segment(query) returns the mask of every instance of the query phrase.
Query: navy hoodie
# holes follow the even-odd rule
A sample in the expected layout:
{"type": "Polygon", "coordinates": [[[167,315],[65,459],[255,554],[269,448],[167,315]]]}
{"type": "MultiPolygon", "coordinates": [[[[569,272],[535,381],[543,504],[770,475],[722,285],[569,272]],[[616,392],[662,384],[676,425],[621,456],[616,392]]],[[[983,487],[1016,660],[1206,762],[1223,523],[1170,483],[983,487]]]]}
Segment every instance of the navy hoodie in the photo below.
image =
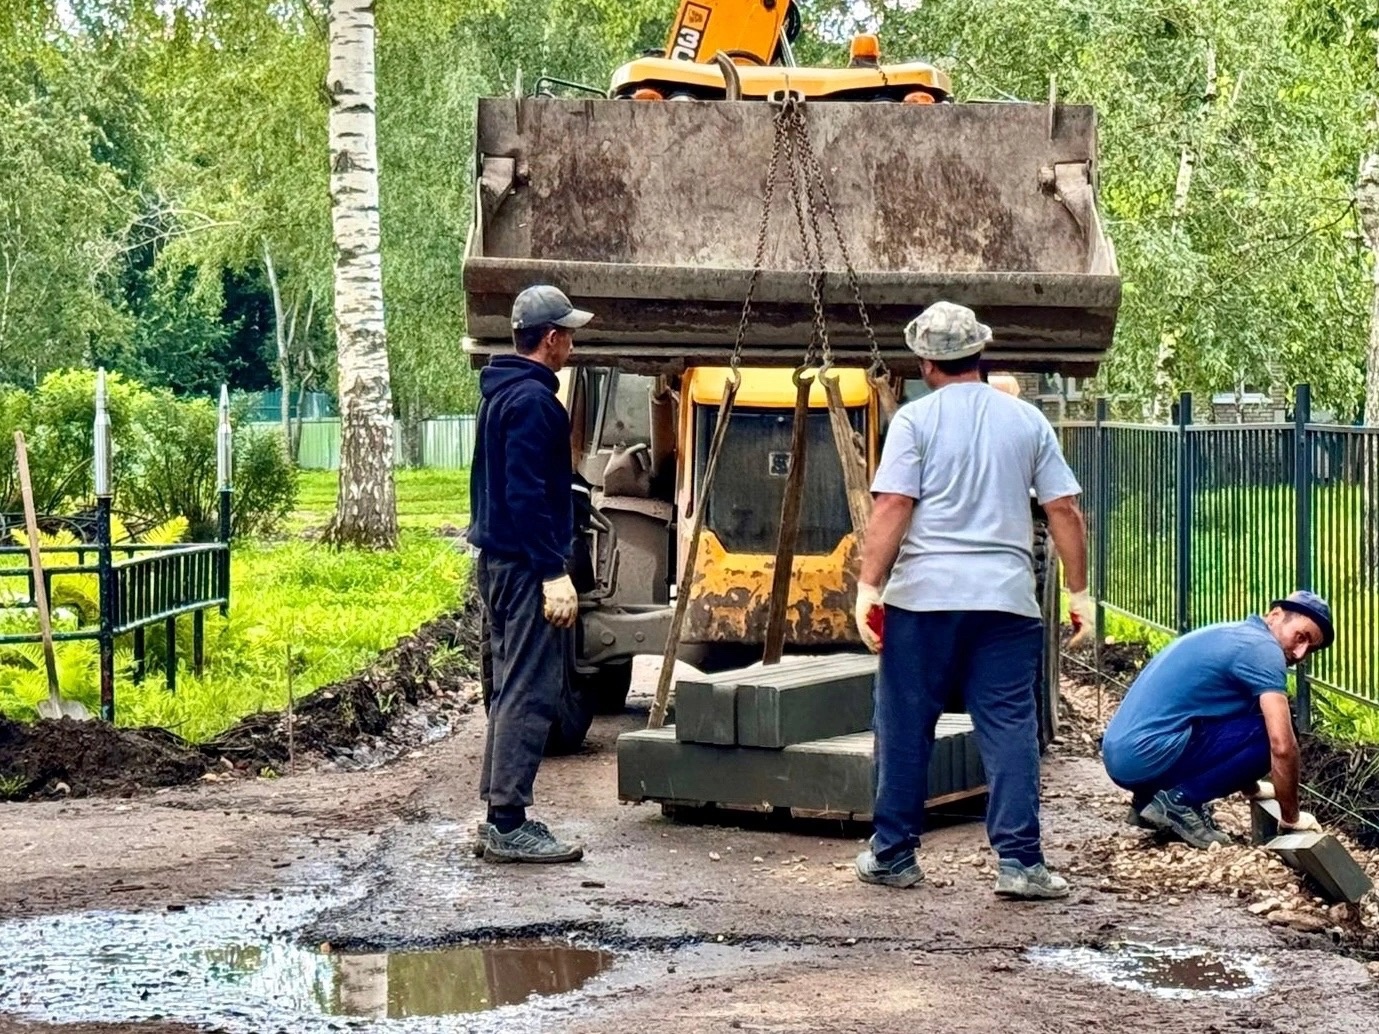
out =
{"type": "Polygon", "coordinates": [[[470,486],[471,522],[467,540],[481,550],[524,563],[544,580],[564,575],[573,547],[572,470],[568,414],[557,397],[558,381],[555,373],[544,365],[516,354],[496,358],[480,372],[481,401],[477,417],[475,449],[470,486]]]}

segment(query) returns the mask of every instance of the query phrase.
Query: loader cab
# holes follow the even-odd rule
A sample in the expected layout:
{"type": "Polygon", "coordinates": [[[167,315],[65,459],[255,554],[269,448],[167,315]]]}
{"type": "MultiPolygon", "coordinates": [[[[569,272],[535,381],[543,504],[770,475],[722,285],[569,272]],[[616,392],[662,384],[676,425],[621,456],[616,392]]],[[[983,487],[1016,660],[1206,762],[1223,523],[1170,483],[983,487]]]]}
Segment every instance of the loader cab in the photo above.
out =
{"type": "MultiPolygon", "coordinates": [[[[790,369],[743,369],[711,494],[705,499],[702,489],[728,370],[703,366],[687,371],[682,379],[677,490],[677,564],[685,560],[698,507],[707,507],[682,641],[721,652],[734,647],[757,660],[765,636],[774,563],[789,467],[796,391],[790,369]]],[[[807,451],[799,533],[792,571],[785,634],[786,650],[809,652],[859,648],[849,601],[855,593],[857,537],[852,527],[843,475],[822,385],[810,393],[806,435],[807,451]]],[[[878,403],[863,370],[837,371],[848,423],[855,438],[862,443],[868,474],[874,467],[878,453],[878,403]]]]}

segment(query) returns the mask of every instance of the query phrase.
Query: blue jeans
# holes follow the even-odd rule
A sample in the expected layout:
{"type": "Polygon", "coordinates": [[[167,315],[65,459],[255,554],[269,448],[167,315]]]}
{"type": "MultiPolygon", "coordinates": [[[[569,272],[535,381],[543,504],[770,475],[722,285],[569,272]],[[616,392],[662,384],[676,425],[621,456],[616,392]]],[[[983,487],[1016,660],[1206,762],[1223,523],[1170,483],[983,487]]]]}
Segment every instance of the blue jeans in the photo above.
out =
{"type": "Polygon", "coordinates": [[[1035,689],[1041,653],[1042,624],[1038,619],[991,611],[913,612],[887,606],[875,701],[874,725],[877,780],[873,849],[885,861],[918,846],[928,793],[927,776],[937,720],[954,691],[960,694],[972,719],[989,787],[987,826],[989,840],[999,857],[1030,865],[1042,862],[1039,822],[1039,759],[1035,689]]]}
{"type": "Polygon", "coordinates": [[[1231,718],[1206,718],[1194,720],[1190,739],[1183,753],[1173,765],[1155,780],[1127,787],[1141,806],[1160,790],[1178,791],[1186,803],[1195,807],[1245,789],[1270,773],[1272,758],[1267,730],[1262,714],[1258,713],[1231,718]]]}

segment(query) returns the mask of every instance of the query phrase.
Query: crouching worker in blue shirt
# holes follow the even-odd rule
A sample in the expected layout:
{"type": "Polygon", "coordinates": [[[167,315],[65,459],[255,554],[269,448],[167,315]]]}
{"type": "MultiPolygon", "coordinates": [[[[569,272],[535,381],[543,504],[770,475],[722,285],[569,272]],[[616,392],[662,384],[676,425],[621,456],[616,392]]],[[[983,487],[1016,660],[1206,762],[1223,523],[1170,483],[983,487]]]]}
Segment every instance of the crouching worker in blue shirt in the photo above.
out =
{"type": "Polygon", "coordinates": [[[1102,748],[1107,772],[1118,785],[1132,792],[1131,822],[1176,834],[1192,846],[1205,849],[1214,842],[1228,843],[1231,838],[1217,827],[1207,805],[1234,792],[1277,799],[1285,830],[1321,830],[1314,816],[1298,810],[1299,755],[1286,688],[1286,668],[1333,644],[1334,631],[1328,603],[1311,592],[1299,591],[1274,602],[1266,615],[1202,628],[1181,637],[1157,654],[1136,678],[1106,730],[1102,748]],[[1272,773],[1272,782],[1259,782],[1272,773]]]}

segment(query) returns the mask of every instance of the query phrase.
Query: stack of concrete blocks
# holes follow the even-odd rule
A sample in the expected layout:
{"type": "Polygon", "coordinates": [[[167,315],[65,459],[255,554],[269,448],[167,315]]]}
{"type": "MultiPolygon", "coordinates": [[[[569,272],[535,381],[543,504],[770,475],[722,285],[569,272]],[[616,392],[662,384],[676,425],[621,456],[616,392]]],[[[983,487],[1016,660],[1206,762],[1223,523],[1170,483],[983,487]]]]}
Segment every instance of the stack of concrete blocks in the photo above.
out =
{"type": "MultiPolygon", "coordinates": [[[[618,740],[619,797],[628,801],[653,801],[681,807],[715,807],[763,812],[787,808],[796,816],[869,821],[875,793],[872,722],[876,657],[869,655],[842,655],[829,657],[789,658],[776,665],[752,667],[681,681],[676,685],[674,725],[624,734],[618,740]]],[[[934,806],[985,793],[985,777],[968,715],[947,713],[940,718],[929,773],[929,805],[934,806]]]]}

